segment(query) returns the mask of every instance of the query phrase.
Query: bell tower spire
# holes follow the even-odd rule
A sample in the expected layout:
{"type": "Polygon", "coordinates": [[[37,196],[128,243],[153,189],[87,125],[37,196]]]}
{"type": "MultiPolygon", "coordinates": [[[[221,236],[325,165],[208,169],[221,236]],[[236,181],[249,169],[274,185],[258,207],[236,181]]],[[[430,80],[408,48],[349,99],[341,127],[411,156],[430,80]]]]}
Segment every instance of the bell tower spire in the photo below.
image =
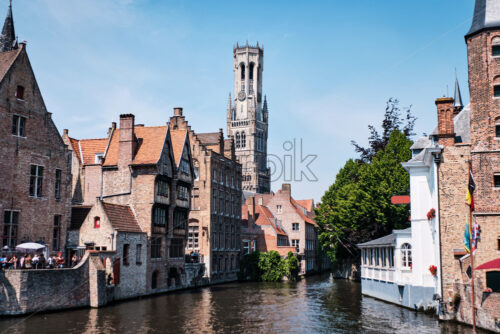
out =
{"type": "Polygon", "coordinates": [[[10,51],[18,48],[18,45],[15,33],[13,16],[12,9],[12,0],[9,0],[9,6],[7,14],[0,37],[0,52],[10,51]]]}

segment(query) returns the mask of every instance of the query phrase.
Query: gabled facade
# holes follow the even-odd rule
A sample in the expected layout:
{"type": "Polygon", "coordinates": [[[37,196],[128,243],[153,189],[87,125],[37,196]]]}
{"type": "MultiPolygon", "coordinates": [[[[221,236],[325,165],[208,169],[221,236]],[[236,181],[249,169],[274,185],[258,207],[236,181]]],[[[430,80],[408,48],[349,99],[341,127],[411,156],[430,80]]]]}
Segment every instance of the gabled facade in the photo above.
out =
{"type": "MultiPolygon", "coordinates": [[[[95,196],[107,203],[130,207],[141,229],[147,236],[147,242],[144,246],[144,253],[147,259],[144,264],[146,268],[146,293],[162,291],[171,288],[182,286],[184,275],[184,252],[190,203],[190,196],[193,180],[193,172],[189,138],[186,131],[180,131],[168,125],[148,127],[135,123],[135,116],[131,114],[120,115],[119,128],[113,123],[108,133],[104,153],[101,158],[102,145],[94,150],[82,150],[79,169],[84,169],[84,204],[88,204],[95,196]],[[96,172],[88,173],[89,167],[85,162],[92,161],[92,155],[95,159],[96,172]]],[[[78,140],[79,147],[84,146],[92,140],[78,140]]]]}
{"type": "Polygon", "coordinates": [[[104,264],[106,275],[107,284],[112,286],[114,291],[114,298],[121,299],[139,296],[146,294],[147,262],[147,254],[146,249],[148,240],[147,234],[143,232],[138,223],[130,206],[126,206],[107,203],[98,199],[89,211],[79,230],[79,246],[88,250],[95,250],[107,254],[104,264]]]}
{"type": "Polygon", "coordinates": [[[15,38],[12,11],[10,6],[0,40],[0,135],[1,139],[0,162],[0,245],[12,249],[21,242],[30,241],[44,243],[48,246],[49,252],[64,251],[66,230],[70,220],[71,200],[71,180],[70,155],[46,107],[27,54],[26,43],[18,44],[15,38]]]}
{"type": "Polygon", "coordinates": [[[222,131],[211,133],[195,133],[188,124],[179,107],[169,122],[172,131],[180,131],[187,132],[192,154],[194,170],[194,183],[191,200],[191,210],[189,214],[188,237],[186,248],[186,252],[205,264],[206,275],[211,282],[216,282],[236,280],[239,269],[241,206],[242,191],[241,187],[242,171],[241,166],[236,159],[232,138],[225,140],[222,131]]]}

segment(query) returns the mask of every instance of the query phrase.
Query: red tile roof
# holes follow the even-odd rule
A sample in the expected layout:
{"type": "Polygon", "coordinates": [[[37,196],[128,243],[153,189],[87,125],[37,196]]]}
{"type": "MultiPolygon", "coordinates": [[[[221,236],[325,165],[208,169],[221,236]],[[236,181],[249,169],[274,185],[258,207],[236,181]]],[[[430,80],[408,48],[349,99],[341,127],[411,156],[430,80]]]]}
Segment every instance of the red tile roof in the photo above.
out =
{"type": "Polygon", "coordinates": [[[269,225],[273,227],[277,234],[287,236],[286,232],[278,225],[276,224],[274,215],[272,213],[267,207],[260,205],[256,205],[256,213],[257,217],[256,224],[261,226],[265,225],[269,225]]]}
{"type": "Polygon", "coordinates": [[[308,212],[312,212],[313,211],[314,201],[313,199],[309,199],[305,200],[296,200],[297,203],[301,206],[305,208],[308,212]]]}
{"type": "Polygon", "coordinates": [[[0,80],[4,80],[3,79],[13,64],[17,57],[20,53],[22,49],[23,48],[20,48],[15,50],[3,52],[0,53],[0,80]]]}
{"type": "Polygon", "coordinates": [[[113,228],[124,232],[142,233],[142,230],[137,222],[133,213],[129,206],[118,205],[109,203],[102,202],[103,206],[110,221],[113,228]]]}
{"type": "Polygon", "coordinates": [[[301,217],[304,221],[310,224],[317,226],[313,219],[312,219],[306,215],[303,211],[301,206],[291,197],[290,196],[290,200],[292,205],[295,209],[296,211],[301,217]]]}
{"type": "MultiPolygon", "coordinates": [[[[134,129],[134,134],[138,141],[138,145],[135,156],[131,165],[155,164],[159,161],[164,145],[167,130],[167,126],[148,127],[136,126],[134,129]]],[[[118,164],[119,138],[120,129],[116,129],[112,136],[105,159],[104,166],[114,166],[118,164]]]]}
{"type": "Polygon", "coordinates": [[[173,153],[176,165],[177,166],[179,166],[185,145],[184,145],[186,140],[187,130],[171,130],[170,133],[172,145],[173,153]]]}

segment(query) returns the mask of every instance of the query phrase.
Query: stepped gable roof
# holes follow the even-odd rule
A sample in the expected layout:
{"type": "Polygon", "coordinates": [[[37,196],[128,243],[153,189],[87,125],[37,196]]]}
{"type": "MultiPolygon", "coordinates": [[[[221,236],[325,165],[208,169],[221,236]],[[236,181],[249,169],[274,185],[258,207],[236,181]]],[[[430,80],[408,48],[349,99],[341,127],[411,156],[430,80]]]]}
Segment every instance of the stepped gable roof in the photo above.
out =
{"type": "MultiPolygon", "coordinates": [[[[131,165],[140,165],[155,164],[159,161],[163,149],[168,127],[166,126],[156,126],[152,127],[136,126],[134,128],[134,134],[138,143],[135,156],[131,165]]],[[[113,133],[105,158],[103,166],[114,166],[118,164],[119,138],[120,129],[116,129],[113,133]]]]}
{"type": "Polygon", "coordinates": [[[473,20],[471,27],[469,31],[465,37],[467,38],[486,29],[500,28],[500,1],[496,0],[476,0],[474,13],[473,20]]]}
{"type": "Polygon", "coordinates": [[[105,210],[111,224],[113,228],[119,231],[126,232],[139,233],[143,233],[132,211],[129,206],[118,205],[104,202],[102,204],[105,210]]]}
{"type": "MultiPolygon", "coordinates": [[[[455,143],[471,143],[470,116],[470,103],[458,114],[454,118],[455,143]]],[[[433,136],[438,136],[438,127],[436,127],[430,135],[433,136]]]]}
{"type": "Polygon", "coordinates": [[[22,49],[23,48],[19,48],[19,49],[12,50],[12,51],[0,52],[0,82],[4,78],[7,73],[20,53],[22,49]]]}
{"type": "Polygon", "coordinates": [[[180,130],[170,130],[171,139],[173,152],[174,157],[176,166],[179,166],[181,159],[186,140],[187,132],[186,130],[182,130],[178,129],[180,130]]]}
{"type": "Polygon", "coordinates": [[[219,144],[219,140],[220,132],[213,132],[211,133],[197,133],[196,135],[200,141],[203,145],[212,145],[219,144]]]}
{"type": "Polygon", "coordinates": [[[400,230],[394,230],[392,234],[384,236],[380,238],[376,239],[363,243],[357,244],[358,247],[382,246],[393,245],[395,244],[397,234],[411,234],[411,228],[406,228],[408,229],[400,230]]]}
{"type": "Polygon", "coordinates": [[[106,147],[108,142],[108,138],[86,139],[78,140],[73,138],[69,138],[74,151],[80,161],[83,165],[87,165],[96,164],[95,159],[95,155],[99,153],[101,154],[105,153],[106,147]]]}
{"type": "Polygon", "coordinates": [[[261,226],[267,225],[273,227],[277,234],[287,236],[286,232],[276,223],[276,220],[274,216],[271,212],[266,206],[260,205],[256,205],[256,212],[257,218],[255,224],[261,226]]]}
{"type": "Polygon", "coordinates": [[[310,218],[307,214],[308,213],[304,213],[303,209],[305,209],[294,200],[293,197],[290,197],[290,200],[292,205],[301,218],[306,222],[315,226],[317,226],[313,219],[310,218]]]}
{"type": "Polygon", "coordinates": [[[72,206],[71,213],[71,218],[69,230],[79,230],[81,226],[85,220],[92,207],[93,206],[84,206],[80,205],[78,206],[72,206]]]}

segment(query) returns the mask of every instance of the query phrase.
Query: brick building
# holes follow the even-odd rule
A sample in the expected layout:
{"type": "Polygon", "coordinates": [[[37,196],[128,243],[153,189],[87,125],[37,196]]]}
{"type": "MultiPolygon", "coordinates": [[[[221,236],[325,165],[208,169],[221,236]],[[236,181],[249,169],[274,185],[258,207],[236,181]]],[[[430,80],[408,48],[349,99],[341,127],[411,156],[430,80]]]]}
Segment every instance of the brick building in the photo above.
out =
{"type": "MultiPolygon", "coordinates": [[[[470,257],[466,254],[463,243],[463,233],[468,207],[463,204],[468,182],[468,172],[470,167],[477,185],[474,194],[475,210],[472,217],[482,227],[481,240],[474,258],[474,267],[498,258],[500,249],[500,59],[500,2],[493,0],[477,0],[471,29],[465,37],[468,49],[469,84],[470,94],[470,137],[468,141],[456,138],[453,117],[453,100],[442,101],[438,104],[439,142],[444,148],[439,172],[441,235],[442,281],[444,313],[440,316],[445,319],[453,318],[470,324],[472,320],[470,265],[470,257]]],[[[500,267],[489,271],[481,270],[474,271],[475,285],[476,316],[478,326],[500,332],[500,267]],[[494,293],[482,293],[485,288],[492,288],[494,293]]]]}
{"type": "Polygon", "coordinates": [[[248,249],[265,251],[270,250],[277,250],[281,253],[278,244],[292,247],[299,258],[301,266],[300,274],[307,274],[322,270],[323,256],[319,247],[317,226],[314,220],[314,203],[312,199],[296,201],[291,195],[291,184],[283,184],[281,189],[275,193],[259,194],[249,198],[242,210],[246,211],[247,221],[243,221],[242,238],[242,250],[248,249]],[[269,231],[263,228],[266,224],[274,227],[269,231]],[[262,214],[266,216],[267,223],[262,223],[262,214]],[[256,211],[253,211],[253,201],[255,201],[256,211]],[[268,233],[262,234],[261,229],[268,233]]]}
{"type": "Polygon", "coordinates": [[[263,205],[256,204],[255,197],[249,197],[246,202],[242,207],[242,224],[241,228],[242,242],[242,255],[246,255],[255,251],[268,252],[273,250],[278,252],[282,257],[287,256],[288,252],[297,253],[297,248],[290,245],[290,240],[281,223],[272,213],[269,208],[263,205]]]}
{"type": "MultiPolygon", "coordinates": [[[[170,125],[147,127],[135,123],[135,116],[131,114],[120,115],[119,129],[114,122],[108,132],[107,139],[90,139],[76,140],[65,135],[65,139],[73,152],[75,176],[73,180],[73,193],[77,197],[73,202],[85,204],[80,209],[74,207],[73,211],[85,211],[86,206],[95,204],[98,197],[105,204],[113,204],[130,207],[141,229],[147,236],[147,244],[143,246],[147,260],[144,264],[146,268],[146,289],[148,293],[162,290],[181,285],[184,272],[184,251],[187,233],[187,224],[190,207],[190,195],[194,176],[188,132],[170,125]]],[[[79,225],[75,220],[75,229],[79,225]]]]}
{"type": "Polygon", "coordinates": [[[0,162],[0,209],[2,213],[1,224],[1,246],[13,249],[16,245],[26,241],[45,243],[51,252],[64,250],[66,229],[70,221],[71,199],[71,182],[70,155],[46,107],[29,59],[25,42],[18,44],[15,36],[12,9],[10,5],[0,38],[0,133],[1,139],[0,162]]]}
{"type": "Polygon", "coordinates": [[[186,248],[186,254],[197,254],[201,262],[205,263],[206,274],[212,282],[219,281],[236,280],[239,269],[241,205],[242,192],[241,187],[242,171],[241,166],[236,160],[233,139],[224,139],[222,131],[211,133],[195,133],[191,128],[182,113],[182,109],[178,108],[169,123],[172,131],[187,131],[191,145],[195,177],[191,200],[191,210],[189,216],[188,237],[186,248]]]}
{"type": "MultiPolygon", "coordinates": [[[[121,299],[139,296],[146,294],[147,262],[146,248],[147,244],[147,235],[142,230],[134,215],[130,206],[119,205],[107,203],[98,199],[87,214],[80,228],[79,239],[79,245],[87,249],[100,251],[102,256],[106,259],[103,264],[105,269],[108,285],[112,285],[114,290],[114,298],[121,299]]],[[[152,282],[152,287],[159,282],[152,282]]]]}

